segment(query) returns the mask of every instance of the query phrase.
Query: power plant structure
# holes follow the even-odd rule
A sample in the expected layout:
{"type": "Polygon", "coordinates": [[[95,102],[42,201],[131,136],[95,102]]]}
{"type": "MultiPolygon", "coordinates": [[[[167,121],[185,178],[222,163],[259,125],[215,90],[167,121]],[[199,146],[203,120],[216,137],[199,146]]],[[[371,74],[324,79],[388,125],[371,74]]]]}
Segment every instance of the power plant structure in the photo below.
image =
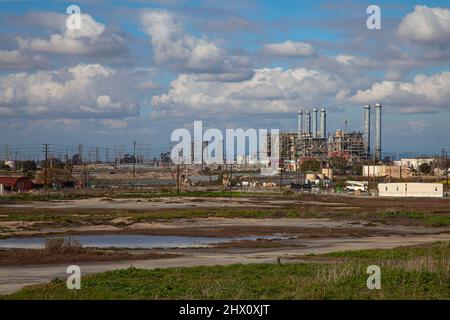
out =
{"type": "Polygon", "coordinates": [[[375,106],[375,126],[376,134],[375,153],[375,160],[380,161],[381,159],[381,131],[382,133],[381,124],[381,113],[382,105],[378,102],[375,106]]]}
{"type": "MultiPolygon", "coordinates": [[[[304,119],[306,126],[298,125],[298,129],[304,128],[297,133],[297,135],[295,152],[297,157],[313,157],[324,158],[327,154],[327,145],[326,122],[326,110],[322,108],[320,111],[320,129],[318,125],[318,109],[313,107],[312,125],[311,122],[311,110],[306,110],[304,119]]],[[[303,111],[299,111],[299,115],[303,114],[303,111]]],[[[299,121],[304,120],[299,117],[299,121]]]]}
{"type": "Polygon", "coordinates": [[[366,105],[363,109],[363,132],[357,131],[350,131],[338,129],[334,134],[327,134],[327,112],[325,108],[316,108],[298,111],[297,122],[297,132],[284,132],[280,133],[280,155],[283,161],[294,161],[300,158],[314,158],[324,160],[324,161],[331,157],[345,157],[351,162],[361,162],[373,159],[377,161],[381,161],[381,136],[382,132],[381,125],[381,113],[382,105],[378,102],[375,106],[375,140],[374,155],[371,154],[371,105],[366,105]],[[319,124],[319,109],[320,111],[320,127],[319,124]]]}
{"type": "Polygon", "coordinates": [[[363,127],[364,135],[364,145],[366,156],[366,160],[369,160],[370,156],[370,112],[371,106],[367,104],[364,108],[364,129],[363,127]]]}

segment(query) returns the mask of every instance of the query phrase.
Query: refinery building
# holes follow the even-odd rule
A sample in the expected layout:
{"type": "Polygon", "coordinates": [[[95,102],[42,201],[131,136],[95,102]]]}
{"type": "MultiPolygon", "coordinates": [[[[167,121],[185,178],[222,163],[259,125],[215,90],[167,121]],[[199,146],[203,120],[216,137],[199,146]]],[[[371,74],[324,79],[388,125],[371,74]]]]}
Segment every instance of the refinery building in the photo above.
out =
{"type": "Polygon", "coordinates": [[[372,109],[370,105],[363,106],[363,132],[343,130],[340,129],[333,133],[327,133],[327,112],[325,108],[320,109],[320,117],[318,108],[303,110],[298,110],[297,125],[297,132],[282,132],[280,135],[280,156],[283,161],[294,161],[300,158],[314,158],[324,160],[324,161],[331,157],[342,157],[347,158],[349,162],[359,162],[371,159],[380,162],[382,149],[381,144],[381,137],[382,105],[378,102],[374,108],[375,118],[375,140],[373,153],[371,147],[371,111],[372,109]]]}

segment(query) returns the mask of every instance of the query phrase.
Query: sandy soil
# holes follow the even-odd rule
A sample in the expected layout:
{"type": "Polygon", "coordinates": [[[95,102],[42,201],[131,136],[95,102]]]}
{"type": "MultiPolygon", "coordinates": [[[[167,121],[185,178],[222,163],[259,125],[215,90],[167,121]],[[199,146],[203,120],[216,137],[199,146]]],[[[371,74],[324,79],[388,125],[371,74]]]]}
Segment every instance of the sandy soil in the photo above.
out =
{"type": "Polygon", "coordinates": [[[445,232],[450,233],[450,228],[437,228],[420,226],[386,225],[382,223],[369,223],[365,221],[343,220],[334,220],[323,218],[268,218],[264,219],[242,218],[223,218],[207,217],[209,218],[185,219],[176,219],[164,221],[134,223],[120,227],[108,224],[102,225],[89,225],[53,228],[42,228],[38,230],[24,230],[15,228],[0,233],[4,236],[27,237],[31,236],[58,235],[69,234],[73,235],[90,234],[135,234],[158,235],[196,236],[213,237],[236,237],[281,234],[300,237],[317,237],[356,236],[367,236],[391,234],[402,234],[407,235],[440,233],[445,232]]]}
{"type": "MultiPolygon", "coordinates": [[[[62,209],[108,209],[141,210],[181,209],[190,208],[233,208],[247,206],[245,207],[260,208],[277,207],[276,203],[271,204],[270,202],[260,201],[256,201],[253,199],[240,198],[236,200],[234,199],[230,201],[229,198],[195,198],[185,197],[181,198],[173,197],[168,198],[134,198],[118,199],[96,198],[82,199],[61,201],[39,202],[33,202],[17,204],[5,205],[5,207],[19,208],[62,209]]],[[[287,202],[281,202],[281,204],[287,202]]]]}

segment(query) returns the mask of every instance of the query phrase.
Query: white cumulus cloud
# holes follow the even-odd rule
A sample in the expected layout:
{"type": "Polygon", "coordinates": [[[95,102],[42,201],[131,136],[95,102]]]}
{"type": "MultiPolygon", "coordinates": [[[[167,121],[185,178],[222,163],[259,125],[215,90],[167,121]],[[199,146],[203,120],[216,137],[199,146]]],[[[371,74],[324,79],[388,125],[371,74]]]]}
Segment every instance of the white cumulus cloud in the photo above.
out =
{"type": "Polygon", "coordinates": [[[272,56],[289,57],[306,57],[315,55],[315,51],[312,45],[308,43],[302,42],[294,42],[290,40],[282,43],[275,43],[265,44],[262,49],[263,54],[272,56]]]}
{"type": "Polygon", "coordinates": [[[35,38],[26,38],[18,37],[17,39],[20,51],[27,51],[44,53],[73,54],[85,56],[113,56],[123,54],[126,50],[123,38],[119,35],[111,33],[107,33],[105,25],[96,21],[88,14],[81,14],[81,28],[70,30],[63,27],[64,32],[50,35],[49,39],[35,38]]]}
{"type": "Polygon", "coordinates": [[[178,22],[174,16],[167,11],[161,10],[148,10],[141,14],[141,22],[144,31],[150,36],[156,62],[159,63],[170,64],[174,67],[186,70],[191,72],[208,73],[218,73],[233,72],[237,69],[244,67],[249,61],[239,56],[230,55],[216,43],[204,37],[197,37],[185,32],[182,24],[178,22]]]}
{"type": "Polygon", "coordinates": [[[379,101],[388,106],[392,110],[405,113],[434,112],[441,110],[450,110],[450,72],[442,72],[431,76],[423,75],[417,75],[412,82],[400,81],[384,81],[373,84],[372,87],[366,90],[358,90],[356,94],[348,99],[353,102],[363,104],[377,102],[379,101]]]}
{"type": "Polygon", "coordinates": [[[400,37],[414,42],[437,45],[447,45],[450,41],[450,9],[444,8],[431,8],[426,6],[416,5],[414,11],[406,16],[401,22],[398,29],[398,33],[400,37]]]}
{"type": "Polygon", "coordinates": [[[183,74],[172,82],[168,93],[152,97],[153,117],[164,116],[185,117],[201,113],[203,117],[209,114],[230,116],[234,117],[244,114],[256,114],[292,112],[301,107],[307,107],[324,103],[326,99],[334,97],[342,84],[338,77],[322,72],[303,68],[283,70],[282,68],[266,68],[255,70],[253,75],[250,79],[236,82],[202,81],[201,77],[195,75],[183,74]]]}
{"type": "Polygon", "coordinates": [[[117,70],[97,64],[80,64],[76,66],[46,71],[39,71],[32,73],[23,72],[0,76],[0,113],[4,116],[24,118],[85,118],[89,117],[96,118],[117,118],[129,116],[134,116],[138,114],[138,101],[142,93],[139,89],[141,83],[149,80],[143,72],[136,72],[125,70],[117,70]],[[123,86],[124,82],[130,86],[123,86]]]}

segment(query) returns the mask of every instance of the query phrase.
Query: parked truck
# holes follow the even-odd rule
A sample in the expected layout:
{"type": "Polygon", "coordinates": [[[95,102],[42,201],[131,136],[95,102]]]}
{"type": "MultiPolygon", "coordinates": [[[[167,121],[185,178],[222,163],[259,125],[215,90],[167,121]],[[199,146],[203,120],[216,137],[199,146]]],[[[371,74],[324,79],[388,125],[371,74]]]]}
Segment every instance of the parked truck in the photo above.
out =
{"type": "Polygon", "coordinates": [[[348,191],[357,191],[366,192],[368,188],[368,182],[366,181],[346,181],[346,185],[345,190],[348,191]]]}

